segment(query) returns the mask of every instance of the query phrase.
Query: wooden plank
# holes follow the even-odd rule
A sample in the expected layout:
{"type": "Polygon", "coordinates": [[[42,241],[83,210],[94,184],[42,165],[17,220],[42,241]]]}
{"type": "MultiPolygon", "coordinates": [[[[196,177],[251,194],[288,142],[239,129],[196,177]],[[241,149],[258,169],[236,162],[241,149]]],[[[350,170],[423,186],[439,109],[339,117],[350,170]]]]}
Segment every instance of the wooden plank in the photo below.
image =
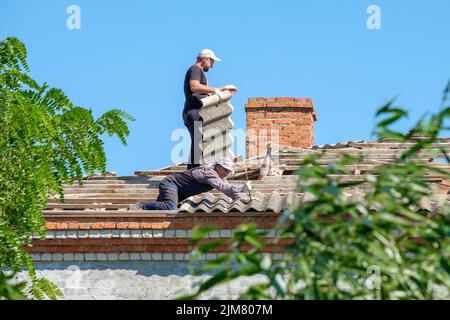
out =
{"type": "MultiPolygon", "coordinates": [[[[386,154],[380,153],[379,154],[375,153],[370,155],[359,154],[355,152],[353,153],[346,153],[345,154],[356,157],[362,156],[364,158],[358,161],[362,161],[379,160],[379,159],[386,160],[392,160],[402,153],[393,154],[395,153],[386,154]]],[[[277,161],[283,164],[287,161],[296,161],[300,160],[302,161],[310,155],[287,155],[289,156],[282,155],[277,161]]],[[[336,161],[341,159],[340,155],[345,153],[334,152],[335,153],[326,153],[319,158],[321,160],[336,161]]],[[[435,159],[442,158],[438,156],[427,155],[424,154],[411,158],[415,160],[420,160],[435,159]]]]}
{"type": "Polygon", "coordinates": [[[141,171],[136,171],[133,173],[137,176],[155,176],[159,175],[160,176],[165,175],[163,176],[169,175],[180,171],[176,170],[166,170],[162,171],[156,170],[139,170],[141,171]]]}
{"type": "MultiPolygon", "coordinates": [[[[159,193],[156,189],[154,192],[130,193],[129,194],[125,193],[97,193],[93,192],[89,193],[86,192],[82,193],[65,193],[65,199],[73,199],[82,198],[91,199],[95,198],[99,199],[108,198],[116,198],[118,199],[132,197],[157,197],[159,193]]],[[[292,190],[297,185],[293,183],[294,184],[286,185],[282,186],[278,185],[274,187],[266,187],[262,186],[253,188],[253,190],[265,193],[270,193],[271,191],[284,190],[292,190]]],[[[209,191],[214,194],[219,194],[222,192],[215,190],[209,191]]]]}
{"type": "Polygon", "coordinates": [[[143,183],[143,181],[152,181],[152,178],[156,178],[157,180],[157,177],[142,177],[137,176],[133,175],[134,176],[122,176],[112,177],[96,176],[92,176],[84,177],[83,180],[84,181],[123,181],[126,183],[132,183],[135,181],[142,181],[138,183],[143,183]]]}
{"type": "MultiPolygon", "coordinates": [[[[349,142],[349,146],[353,147],[362,148],[374,148],[379,149],[377,148],[387,149],[391,148],[392,149],[398,148],[399,149],[407,149],[412,147],[416,143],[405,143],[381,142],[362,143],[356,142],[349,142]]],[[[448,142],[445,142],[441,143],[434,143],[429,146],[433,149],[447,148],[446,149],[450,148],[450,143],[448,142]]]]}
{"type": "MultiPolygon", "coordinates": [[[[381,164],[376,165],[374,164],[359,164],[355,165],[348,165],[347,168],[355,174],[359,174],[370,173],[377,169],[381,164]]],[[[285,167],[285,171],[295,171],[299,169],[301,165],[289,165],[285,167]]],[[[450,166],[447,165],[443,166],[438,166],[432,165],[432,166],[440,169],[448,173],[450,173],[450,166]]],[[[321,166],[325,166],[328,164],[322,163],[321,166]]]]}
{"type": "Polygon", "coordinates": [[[177,210],[157,211],[147,210],[115,212],[89,211],[51,211],[43,211],[44,218],[65,218],[76,219],[77,217],[82,218],[86,218],[86,216],[94,218],[131,218],[154,217],[170,218],[171,219],[191,217],[193,218],[202,217],[228,217],[257,216],[278,216],[281,214],[270,211],[264,212],[234,212],[232,211],[227,213],[219,212],[213,212],[209,213],[203,212],[197,212],[193,213],[185,212],[180,212],[177,210]]]}
{"type": "MultiPolygon", "coordinates": [[[[131,204],[140,202],[145,201],[152,201],[156,200],[156,197],[152,198],[140,197],[135,197],[131,198],[122,198],[124,199],[108,198],[101,199],[95,198],[91,199],[87,198],[68,198],[64,200],[64,203],[71,204],[95,203],[102,204],[100,203],[107,204],[131,204]]],[[[47,201],[49,202],[47,203],[60,203],[60,201],[55,199],[51,199],[47,201]]]]}
{"type": "MultiPolygon", "coordinates": [[[[139,176],[154,176],[169,175],[181,171],[178,169],[166,169],[164,170],[139,170],[134,172],[134,175],[139,176]]],[[[243,164],[236,164],[234,170],[235,168],[235,173],[245,172],[245,171],[244,167],[247,167],[247,171],[255,170],[257,169],[259,170],[261,166],[260,164],[248,164],[244,166],[245,165],[243,164]]]]}
{"type": "Polygon", "coordinates": [[[155,210],[145,210],[131,211],[131,210],[111,212],[106,211],[88,210],[59,211],[55,210],[43,210],[43,214],[44,218],[61,217],[75,218],[77,217],[84,218],[88,217],[97,218],[125,218],[158,217],[168,217],[175,214],[178,214],[178,210],[169,210],[165,211],[155,210]]]}
{"type": "Polygon", "coordinates": [[[53,209],[68,210],[83,210],[88,208],[93,209],[128,209],[130,205],[124,204],[92,204],[84,203],[78,204],[56,203],[51,203],[47,205],[47,209],[49,210],[53,209]]]}
{"type": "Polygon", "coordinates": [[[65,195],[88,194],[121,194],[127,195],[138,194],[149,194],[158,193],[158,189],[157,188],[151,189],[138,189],[140,190],[132,189],[98,189],[84,188],[83,188],[75,190],[71,189],[64,189],[64,193],[65,195]]]}
{"type": "Polygon", "coordinates": [[[82,185],[77,184],[71,185],[64,184],[63,187],[65,189],[73,189],[92,188],[96,188],[100,189],[105,188],[124,189],[133,188],[135,189],[148,188],[149,185],[153,185],[158,186],[160,182],[159,181],[157,182],[153,182],[149,184],[148,183],[144,184],[140,183],[140,184],[108,183],[96,184],[87,183],[82,185]]]}

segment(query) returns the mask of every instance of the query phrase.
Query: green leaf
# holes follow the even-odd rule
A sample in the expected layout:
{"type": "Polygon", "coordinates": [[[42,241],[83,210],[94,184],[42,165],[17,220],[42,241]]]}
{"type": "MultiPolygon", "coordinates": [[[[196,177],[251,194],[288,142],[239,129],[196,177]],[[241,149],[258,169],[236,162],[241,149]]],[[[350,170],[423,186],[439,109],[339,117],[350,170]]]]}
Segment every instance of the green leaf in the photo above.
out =
{"type": "Polygon", "coordinates": [[[222,270],[224,271],[220,271],[210,278],[201,284],[200,289],[199,287],[199,292],[201,292],[205,291],[214,286],[216,286],[220,284],[226,280],[228,275],[228,270],[222,270]]]}
{"type": "Polygon", "coordinates": [[[206,226],[197,226],[192,229],[192,232],[191,241],[195,243],[202,239],[208,234],[213,231],[217,231],[217,227],[212,225],[208,225],[206,226]]]}

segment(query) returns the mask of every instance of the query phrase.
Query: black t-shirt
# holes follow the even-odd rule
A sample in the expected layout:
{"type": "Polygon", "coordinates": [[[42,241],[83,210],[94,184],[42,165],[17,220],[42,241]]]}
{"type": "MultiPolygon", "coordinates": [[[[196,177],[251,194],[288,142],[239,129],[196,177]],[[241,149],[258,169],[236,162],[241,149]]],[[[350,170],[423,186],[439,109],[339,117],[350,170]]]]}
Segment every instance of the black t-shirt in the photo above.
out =
{"type": "Polygon", "coordinates": [[[205,85],[209,84],[205,73],[202,68],[194,64],[187,70],[184,81],[184,92],[186,101],[185,102],[184,111],[188,111],[192,109],[199,109],[202,105],[200,99],[205,98],[208,94],[195,93],[191,91],[189,81],[192,80],[198,80],[201,84],[205,85]]]}

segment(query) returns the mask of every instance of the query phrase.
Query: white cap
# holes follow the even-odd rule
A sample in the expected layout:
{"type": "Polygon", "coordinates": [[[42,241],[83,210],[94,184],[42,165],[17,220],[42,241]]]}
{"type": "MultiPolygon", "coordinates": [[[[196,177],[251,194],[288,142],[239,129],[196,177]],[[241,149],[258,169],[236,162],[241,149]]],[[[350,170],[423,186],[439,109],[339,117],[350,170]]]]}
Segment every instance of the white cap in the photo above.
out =
{"type": "Polygon", "coordinates": [[[220,158],[219,160],[215,161],[214,165],[215,164],[217,164],[230,171],[230,172],[234,174],[233,164],[232,160],[231,160],[227,158],[220,158]]]}
{"type": "Polygon", "coordinates": [[[204,49],[200,51],[198,55],[199,58],[210,58],[216,61],[222,61],[221,59],[217,57],[213,51],[209,49],[204,49]]]}

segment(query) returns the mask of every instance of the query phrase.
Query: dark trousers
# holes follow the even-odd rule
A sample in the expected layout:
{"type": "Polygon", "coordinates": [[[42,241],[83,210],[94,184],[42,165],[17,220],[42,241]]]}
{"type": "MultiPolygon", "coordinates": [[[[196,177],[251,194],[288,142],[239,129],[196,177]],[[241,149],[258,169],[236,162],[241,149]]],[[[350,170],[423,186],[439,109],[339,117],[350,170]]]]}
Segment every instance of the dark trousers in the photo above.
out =
{"type": "Polygon", "coordinates": [[[203,121],[199,114],[199,109],[193,109],[188,111],[183,111],[183,121],[189,132],[191,139],[190,156],[188,162],[187,169],[189,169],[200,166],[199,159],[201,155],[201,151],[197,149],[197,160],[195,157],[195,149],[199,147],[195,143],[195,121],[203,121]]]}
{"type": "Polygon", "coordinates": [[[159,186],[159,193],[158,197],[156,201],[148,202],[143,203],[143,210],[176,210],[178,205],[178,189],[175,183],[169,180],[162,180],[159,186]]]}

